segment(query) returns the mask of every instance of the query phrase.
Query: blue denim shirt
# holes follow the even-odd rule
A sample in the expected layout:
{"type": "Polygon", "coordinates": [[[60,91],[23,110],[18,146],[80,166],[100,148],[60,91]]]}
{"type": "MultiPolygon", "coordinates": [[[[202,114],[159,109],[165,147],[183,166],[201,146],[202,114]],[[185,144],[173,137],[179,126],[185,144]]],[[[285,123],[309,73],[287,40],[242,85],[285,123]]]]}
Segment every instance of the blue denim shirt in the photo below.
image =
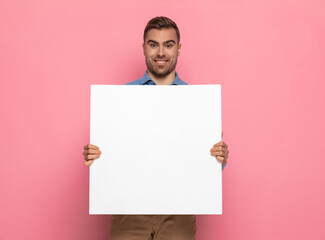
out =
{"type": "MultiPolygon", "coordinates": [[[[128,85],[157,85],[149,76],[147,72],[148,71],[146,71],[143,77],[131,82],[125,84],[128,85]]],[[[175,80],[169,85],[188,85],[188,84],[180,79],[177,73],[175,73],[175,80]]],[[[222,167],[222,169],[227,165],[225,164],[223,164],[222,167]]]]}
{"type": "MultiPolygon", "coordinates": [[[[146,71],[143,77],[131,82],[125,84],[128,85],[156,85],[156,83],[152,80],[150,78],[147,72],[148,71],[146,71]]],[[[177,73],[175,73],[175,79],[172,83],[171,85],[188,85],[187,83],[183,81],[179,78],[177,73]]]]}

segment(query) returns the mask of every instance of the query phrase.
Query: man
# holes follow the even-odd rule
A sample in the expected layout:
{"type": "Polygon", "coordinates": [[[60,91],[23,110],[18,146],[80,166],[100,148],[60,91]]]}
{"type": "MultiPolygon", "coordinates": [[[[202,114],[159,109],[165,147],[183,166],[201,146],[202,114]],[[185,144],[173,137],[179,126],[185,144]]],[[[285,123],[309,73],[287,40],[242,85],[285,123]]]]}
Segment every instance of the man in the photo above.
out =
{"type": "MultiPolygon", "coordinates": [[[[187,85],[178,76],[175,70],[177,59],[180,54],[181,47],[179,30],[177,26],[171,19],[164,17],[156,17],[149,21],[144,31],[144,41],[142,45],[147,67],[147,70],[143,77],[127,84],[132,85],[187,85]]],[[[122,216],[113,215],[111,219],[111,240],[190,240],[195,239],[196,226],[195,221],[195,216],[183,215],[120,215],[122,216]]],[[[223,164],[223,168],[227,161],[229,151],[227,145],[221,141],[213,146],[210,150],[210,154],[223,164]]],[[[101,152],[98,146],[89,144],[84,147],[83,154],[86,160],[85,165],[90,166],[94,160],[100,157],[101,152]]]]}

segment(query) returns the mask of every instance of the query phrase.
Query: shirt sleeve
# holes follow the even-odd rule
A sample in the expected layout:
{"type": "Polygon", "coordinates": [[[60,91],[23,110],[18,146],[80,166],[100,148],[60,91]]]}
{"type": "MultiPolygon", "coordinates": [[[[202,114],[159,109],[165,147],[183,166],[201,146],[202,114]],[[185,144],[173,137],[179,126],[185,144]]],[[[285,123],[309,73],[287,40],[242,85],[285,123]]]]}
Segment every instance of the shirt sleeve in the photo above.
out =
{"type": "Polygon", "coordinates": [[[228,163],[224,163],[222,166],[222,171],[224,169],[227,164],[228,163]]]}

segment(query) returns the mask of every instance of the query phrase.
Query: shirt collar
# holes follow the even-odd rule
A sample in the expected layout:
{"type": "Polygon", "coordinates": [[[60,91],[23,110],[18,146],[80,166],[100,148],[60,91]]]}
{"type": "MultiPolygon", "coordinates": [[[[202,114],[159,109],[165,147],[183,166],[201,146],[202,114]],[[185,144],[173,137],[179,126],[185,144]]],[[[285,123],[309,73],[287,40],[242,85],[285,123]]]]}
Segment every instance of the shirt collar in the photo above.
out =
{"type": "MultiPolygon", "coordinates": [[[[155,82],[150,78],[150,76],[148,74],[147,70],[142,78],[140,78],[140,84],[143,85],[149,81],[155,82]]],[[[175,74],[175,80],[169,85],[182,85],[183,83],[183,82],[179,77],[176,71],[175,74]]]]}

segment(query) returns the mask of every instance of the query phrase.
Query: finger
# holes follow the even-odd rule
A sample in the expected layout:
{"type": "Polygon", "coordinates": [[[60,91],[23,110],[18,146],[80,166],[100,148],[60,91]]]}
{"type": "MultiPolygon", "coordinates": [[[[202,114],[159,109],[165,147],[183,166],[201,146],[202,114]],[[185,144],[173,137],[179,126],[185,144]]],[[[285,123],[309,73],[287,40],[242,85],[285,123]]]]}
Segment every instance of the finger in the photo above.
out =
{"type": "Polygon", "coordinates": [[[101,155],[87,155],[86,158],[86,160],[98,159],[100,156],[101,155]]]}
{"type": "Polygon", "coordinates": [[[222,141],[219,142],[213,145],[213,147],[223,146],[222,141]]]}
{"type": "Polygon", "coordinates": [[[211,156],[216,157],[221,157],[225,159],[228,159],[228,154],[223,152],[221,153],[222,152],[218,152],[214,153],[216,152],[211,152],[211,156]]]}
{"type": "Polygon", "coordinates": [[[212,156],[216,156],[214,157],[219,156],[224,157],[228,157],[228,153],[226,152],[221,151],[217,151],[213,152],[212,150],[211,155],[212,156]]]}
{"type": "Polygon", "coordinates": [[[215,147],[211,149],[210,148],[210,152],[223,152],[228,154],[229,152],[229,150],[223,147],[215,147]]]}
{"type": "Polygon", "coordinates": [[[223,164],[226,163],[225,158],[219,156],[215,158],[217,159],[217,160],[223,164]]]}
{"type": "Polygon", "coordinates": [[[95,149],[99,150],[99,147],[95,145],[89,144],[85,145],[84,147],[85,151],[87,149],[95,149]]]}
{"type": "Polygon", "coordinates": [[[227,150],[215,150],[217,151],[212,150],[210,151],[211,155],[216,156],[218,155],[223,156],[227,155],[228,157],[229,151],[227,150]]]}
{"type": "Polygon", "coordinates": [[[213,146],[216,147],[214,146],[219,146],[226,147],[227,149],[228,146],[225,142],[221,141],[217,143],[213,146]]]}
{"type": "Polygon", "coordinates": [[[84,155],[84,159],[87,161],[90,160],[94,160],[100,157],[97,155],[86,155],[85,157],[84,155]]]}
{"type": "Polygon", "coordinates": [[[223,136],[223,129],[222,131],[222,138],[223,136]]]}
{"type": "Polygon", "coordinates": [[[211,149],[214,151],[221,151],[219,150],[223,151],[227,151],[227,148],[225,146],[217,145],[219,146],[215,146],[211,149]]]}
{"type": "Polygon", "coordinates": [[[87,149],[89,150],[84,150],[83,154],[84,156],[89,155],[94,155],[95,154],[100,155],[102,152],[100,150],[94,149],[87,149]]]}
{"type": "Polygon", "coordinates": [[[223,152],[221,151],[213,151],[210,153],[214,156],[224,155],[223,154],[223,152]]]}
{"type": "Polygon", "coordinates": [[[95,160],[89,160],[91,161],[86,161],[85,164],[85,166],[89,167],[93,162],[95,160]]]}
{"type": "Polygon", "coordinates": [[[218,146],[222,146],[226,148],[228,148],[228,146],[225,142],[221,141],[217,143],[213,146],[215,147],[218,146]]]}

